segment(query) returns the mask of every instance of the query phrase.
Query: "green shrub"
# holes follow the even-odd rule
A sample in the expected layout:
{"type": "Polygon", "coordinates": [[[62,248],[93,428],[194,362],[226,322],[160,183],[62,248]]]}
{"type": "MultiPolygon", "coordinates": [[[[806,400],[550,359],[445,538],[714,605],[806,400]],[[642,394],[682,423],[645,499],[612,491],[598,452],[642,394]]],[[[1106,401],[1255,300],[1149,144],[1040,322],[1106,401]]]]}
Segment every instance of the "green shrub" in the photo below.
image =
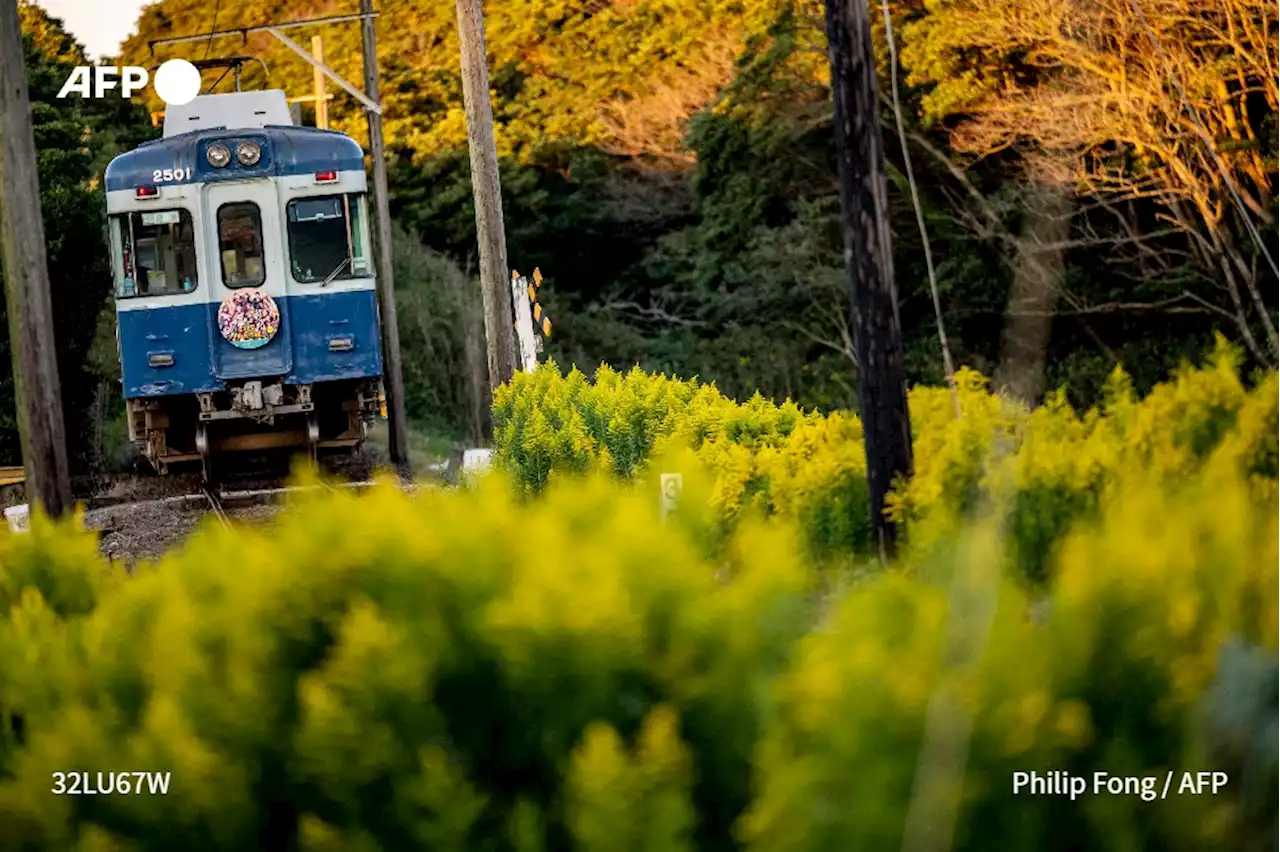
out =
{"type": "MultiPolygon", "coordinates": [[[[1204,368],[1186,367],[1139,402],[1125,373],[1112,375],[1106,406],[1077,415],[1058,392],[1033,411],[989,392],[985,378],[968,368],[957,372],[955,402],[949,388],[916,387],[909,395],[913,432],[914,476],[890,495],[888,515],[908,530],[914,549],[924,551],[950,538],[996,481],[1008,482],[1001,500],[1008,503],[1015,560],[1024,576],[1043,581],[1052,550],[1074,522],[1096,517],[1104,499],[1134,476],[1156,475],[1173,484],[1221,457],[1232,456],[1261,499],[1276,496],[1278,382],[1273,371],[1250,390],[1240,381],[1237,353],[1222,343],[1204,368]],[[996,464],[996,448],[1008,450],[996,464]]],[[[701,471],[714,477],[710,501],[719,514],[716,524],[722,539],[743,514],[781,514],[798,522],[809,557],[821,561],[871,551],[863,440],[859,421],[851,415],[806,413],[790,404],[778,406],[757,397],[739,405],[708,386],[632,371],[624,375],[601,366],[593,383],[575,368],[566,377],[550,362],[531,375],[522,374],[498,392],[494,409],[498,463],[515,477],[525,493],[536,494],[554,479],[603,469],[656,488],[656,473],[701,471]]]]}
{"type": "Polygon", "coordinates": [[[1248,850],[1247,838],[1270,836],[1275,770],[1265,733],[1240,738],[1258,781],[1231,785],[1215,797],[1172,796],[1167,800],[1011,796],[1013,771],[1152,775],[1217,768],[1199,713],[1230,647],[1265,649],[1272,674],[1277,643],[1277,514],[1231,457],[1185,478],[1176,490],[1154,475],[1108,500],[1101,520],[1075,525],[1053,557],[1042,624],[1026,616],[1034,601],[1012,570],[1015,540],[992,521],[970,526],[922,572],[881,572],[835,597],[821,621],[807,600],[813,583],[786,525],[743,521],[713,560],[699,556],[699,502],[715,485],[692,476],[677,515],[659,522],[656,501],[597,476],[522,502],[499,477],[467,490],[427,490],[412,498],[386,486],[362,497],[319,490],[266,529],[207,527],[183,549],[125,582],[109,582],[87,534],[38,522],[31,536],[0,535],[0,574],[10,602],[0,622],[0,849],[626,849],[671,850],[896,848],[900,843],[921,758],[926,710],[944,683],[974,720],[956,827],[956,849],[1248,850]],[[993,625],[970,668],[946,669],[955,618],[946,585],[956,577],[1000,583],[993,625]],[[171,771],[168,796],[52,796],[51,772],[171,771]]]}
{"type": "MultiPolygon", "coordinates": [[[[660,523],[656,506],[603,481],[550,490],[544,502],[520,506],[498,482],[469,491],[427,491],[412,499],[387,486],[367,496],[305,501],[270,530],[206,528],[184,548],[88,605],[49,607],[68,594],[40,580],[40,564],[77,562],[79,572],[107,572],[88,535],[64,528],[6,540],[0,577],[34,577],[1,628],[0,687],[5,749],[0,755],[0,848],[69,848],[95,837],[93,848],[186,849],[288,848],[297,835],[314,848],[500,849],[522,832],[557,850],[573,835],[589,842],[602,804],[572,785],[601,782],[601,746],[587,727],[606,724],[629,742],[659,706],[678,717],[686,800],[655,791],[651,816],[671,815],[672,825],[647,825],[645,837],[687,837],[703,849],[728,848],[732,823],[748,803],[751,752],[763,720],[757,698],[804,627],[809,581],[788,534],[744,528],[723,564],[703,562],[680,525],[660,523]],[[164,798],[50,795],[52,771],[169,770],[173,786],[164,798]],[[716,580],[726,568],[734,582],[716,580]]],[[[660,713],[652,742],[643,734],[636,772],[647,773],[647,741],[664,767],[673,735],[660,713]]],[[[648,800],[643,783],[621,768],[614,781],[648,800]]]]}
{"type": "Polygon", "coordinates": [[[516,478],[524,492],[534,495],[557,477],[606,470],[623,479],[663,472],[710,473],[716,481],[710,501],[719,510],[719,535],[723,538],[744,513],[783,514],[801,519],[809,555],[823,558],[869,541],[865,467],[860,426],[855,418],[805,413],[792,404],[776,405],[757,395],[742,405],[723,397],[713,386],[649,375],[636,368],[624,375],[602,365],[592,384],[576,368],[563,377],[554,363],[546,363],[531,375],[522,375],[495,394],[495,441],[500,465],[516,478]],[[659,472],[649,464],[656,459],[664,459],[659,472]]]}
{"type": "Polygon", "coordinates": [[[900,848],[925,755],[927,716],[974,724],[961,770],[937,789],[956,794],[955,849],[1263,850],[1275,827],[1274,696],[1280,593],[1276,484],[1277,377],[1244,388],[1226,351],[1208,369],[1186,370],[1139,402],[1116,376],[1108,406],[1079,416],[1058,399],[1030,413],[989,394],[977,374],[960,375],[958,422],[947,390],[913,391],[919,473],[897,495],[909,545],[900,565],[819,596],[823,554],[868,538],[860,425],[849,415],[816,416],[756,399],[740,406],[695,383],[602,370],[594,383],[547,367],[502,391],[500,469],[472,487],[405,494],[386,484],[363,496],[316,488],[266,528],[205,528],[181,550],[125,580],[116,579],[76,520],[0,539],[0,850],[382,850],[800,850],[900,848]],[[1217,796],[1160,798],[1013,796],[1014,771],[1153,776],[1222,769],[1232,780],[1217,796]],[[51,795],[52,772],[170,771],[167,797],[51,795]],[[660,517],[656,478],[675,469],[686,477],[675,513],[660,517]],[[991,627],[966,640],[958,627],[982,628],[972,591],[982,581],[996,585],[991,627]]]}
{"type": "Polygon", "coordinates": [[[624,375],[602,364],[592,384],[576,367],[563,377],[554,361],[548,361],[532,374],[521,374],[496,392],[494,406],[495,443],[501,464],[511,472],[526,491],[536,494],[557,474],[580,474],[599,467],[624,478],[632,476],[648,461],[659,439],[677,435],[681,443],[695,449],[709,442],[726,441],[751,449],[780,445],[799,423],[821,419],[816,415],[806,415],[793,405],[776,406],[758,395],[742,406],[722,396],[714,386],[645,373],[636,367],[624,375]]]}
{"type": "Polygon", "coordinates": [[[569,817],[575,848],[583,852],[648,852],[653,849],[680,852],[693,849],[692,836],[695,815],[691,806],[688,776],[689,759],[679,738],[678,719],[667,707],[657,707],[649,714],[640,733],[635,756],[628,755],[617,732],[606,724],[588,727],[582,745],[575,751],[568,787],[569,817]]]}
{"type": "MultiPolygon", "coordinates": [[[[746,848],[763,850],[900,849],[917,775],[943,753],[922,759],[925,723],[936,690],[945,684],[974,724],[964,771],[943,781],[944,794],[959,794],[954,850],[1256,849],[1274,833],[1274,820],[1246,821],[1238,776],[1230,794],[1178,795],[1182,772],[1226,768],[1207,761],[1198,733],[1201,704],[1230,637],[1270,650],[1272,671],[1277,640],[1277,532],[1275,504],[1259,504],[1236,471],[1187,484],[1175,499],[1155,480],[1127,489],[1098,525],[1084,524],[1066,537],[1048,594],[1046,624],[1027,619],[1028,599],[1014,584],[1002,582],[992,625],[973,667],[944,669],[950,633],[978,617],[972,602],[965,611],[949,611],[966,598],[947,599],[946,588],[886,574],[855,589],[839,604],[830,629],[812,634],[798,648],[794,665],[777,686],[781,709],[759,747],[757,797],[741,828],[746,848]],[[1087,777],[1091,791],[1083,797],[1012,795],[1013,772],[1062,770],[1087,777]],[[1167,800],[1091,795],[1094,772],[1155,777],[1157,798],[1170,770],[1175,778],[1167,800]]],[[[980,525],[953,544],[947,569],[974,581],[994,574],[1013,542],[980,525]]],[[[939,812],[927,808],[920,816],[938,830],[939,812]]],[[[1275,785],[1274,747],[1270,748],[1270,784],[1275,785]]]]}

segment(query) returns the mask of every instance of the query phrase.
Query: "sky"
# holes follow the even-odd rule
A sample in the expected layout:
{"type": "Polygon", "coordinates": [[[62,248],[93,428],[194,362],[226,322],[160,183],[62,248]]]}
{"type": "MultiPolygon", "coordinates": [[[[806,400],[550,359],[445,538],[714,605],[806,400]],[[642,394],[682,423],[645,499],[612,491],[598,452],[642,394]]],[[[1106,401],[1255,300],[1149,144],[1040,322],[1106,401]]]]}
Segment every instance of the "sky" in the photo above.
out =
{"type": "Polygon", "coordinates": [[[91,58],[115,55],[120,44],[134,29],[142,7],[150,0],[37,0],[38,4],[54,17],[62,19],[69,32],[84,45],[91,58]]]}

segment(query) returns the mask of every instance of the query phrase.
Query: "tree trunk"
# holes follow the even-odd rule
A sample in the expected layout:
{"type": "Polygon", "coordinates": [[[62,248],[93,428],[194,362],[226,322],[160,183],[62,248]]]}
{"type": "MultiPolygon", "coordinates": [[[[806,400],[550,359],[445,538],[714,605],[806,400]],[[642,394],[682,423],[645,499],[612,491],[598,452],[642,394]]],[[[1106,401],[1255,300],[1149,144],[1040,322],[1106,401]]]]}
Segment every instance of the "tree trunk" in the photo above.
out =
{"type": "Polygon", "coordinates": [[[1052,324],[1052,315],[1061,293],[1065,251],[1062,246],[1071,235],[1072,198],[1069,188],[1033,184],[1029,189],[1019,245],[1017,263],[1006,309],[1006,322],[1001,341],[1000,360],[994,379],[995,388],[1030,405],[1036,405],[1045,389],[1045,369],[1052,324]]]}
{"type": "Polygon", "coordinates": [[[835,118],[835,130],[846,265],[850,281],[855,352],[859,369],[860,408],[866,451],[871,521],[883,560],[895,552],[895,528],[884,515],[886,496],[897,478],[911,475],[911,445],[898,306],[891,261],[884,156],[880,130],[876,70],[872,48],[869,12],[865,0],[826,0],[826,16],[835,118]]]}

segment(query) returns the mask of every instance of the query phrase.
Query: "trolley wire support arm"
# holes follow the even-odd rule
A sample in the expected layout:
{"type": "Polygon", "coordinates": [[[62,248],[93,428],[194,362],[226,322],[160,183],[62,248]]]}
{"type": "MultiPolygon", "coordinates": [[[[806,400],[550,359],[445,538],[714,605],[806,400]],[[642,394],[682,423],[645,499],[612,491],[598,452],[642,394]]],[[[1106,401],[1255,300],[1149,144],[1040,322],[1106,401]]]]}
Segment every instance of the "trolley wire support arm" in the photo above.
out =
{"type": "Polygon", "coordinates": [[[356,88],[330,69],[325,63],[312,56],[310,52],[306,50],[281,32],[278,27],[265,27],[265,30],[345,91],[353,96],[368,110],[380,116],[382,112],[382,108],[379,104],[356,88]]]}
{"type": "Polygon", "coordinates": [[[249,34],[261,32],[268,33],[305,60],[349,94],[356,98],[366,109],[381,116],[382,108],[375,100],[369,97],[356,86],[348,82],[322,62],[283,33],[283,29],[375,19],[380,13],[369,11],[356,14],[330,16],[299,21],[224,30],[209,33],[152,40],[148,42],[149,51],[153,55],[157,46],[203,41],[239,35],[243,43],[249,34]]]}
{"type": "Polygon", "coordinates": [[[236,29],[221,29],[217,32],[206,33],[196,36],[176,36],[172,38],[159,38],[146,44],[153,57],[159,45],[181,45],[188,42],[212,40],[229,36],[240,36],[242,42],[247,41],[250,33],[266,32],[318,70],[373,113],[383,115],[383,108],[353,84],[347,82],[336,72],[280,31],[287,29],[345,22],[352,20],[371,20],[379,16],[375,11],[353,15],[333,15],[327,18],[313,18],[306,20],[293,20],[287,23],[269,24],[259,27],[243,27],[236,29]]]}

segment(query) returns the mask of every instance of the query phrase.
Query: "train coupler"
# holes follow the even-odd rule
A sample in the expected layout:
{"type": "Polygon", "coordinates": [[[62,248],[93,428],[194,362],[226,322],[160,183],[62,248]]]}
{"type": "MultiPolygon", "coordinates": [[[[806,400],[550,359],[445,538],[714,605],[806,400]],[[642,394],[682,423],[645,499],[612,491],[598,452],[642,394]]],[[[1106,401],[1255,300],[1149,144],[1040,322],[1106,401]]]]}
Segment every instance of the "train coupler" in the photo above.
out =
{"type": "Polygon", "coordinates": [[[265,385],[260,381],[254,380],[226,390],[229,406],[220,409],[217,396],[213,393],[198,394],[200,407],[199,420],[205,421],[247,418],[261,423],[273,424],[275,416],[314,412],[310,385],[287,386],[278,382],[265,385]]]}

